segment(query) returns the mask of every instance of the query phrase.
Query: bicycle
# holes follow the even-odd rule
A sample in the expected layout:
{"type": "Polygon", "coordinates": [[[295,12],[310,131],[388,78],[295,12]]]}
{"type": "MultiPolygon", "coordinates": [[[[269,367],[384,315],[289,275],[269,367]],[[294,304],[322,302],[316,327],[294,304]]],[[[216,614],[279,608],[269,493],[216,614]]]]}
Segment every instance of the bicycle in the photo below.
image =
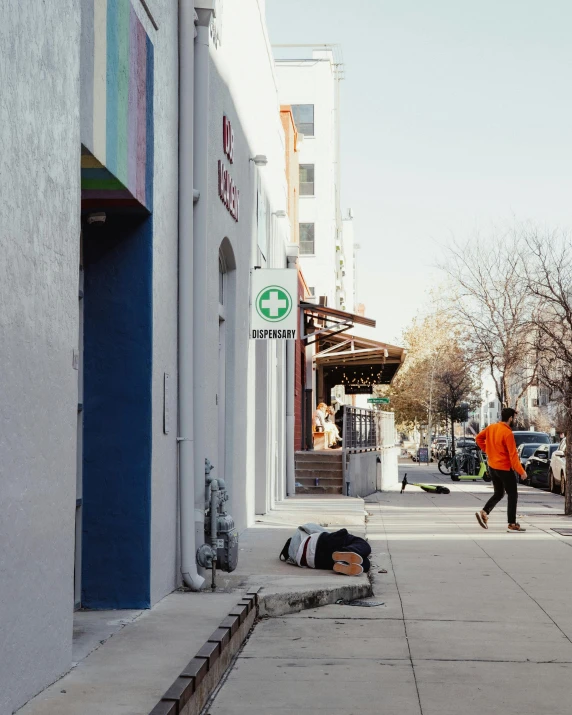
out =
{"type": "Polygon", "coordinates": [[[440,458],[438,462],[438,468],[441,473],[446,476],[457,473],[465,469],[468,456],[465,452],[458,452],[454,455],[448,454],[445,456],[440,458]]]}
{"type": "Polygon", "coordinates": [[[445,475],[451,475],[452,480],[484,478],[485,474],[488,478],[488,466],[486,460],[486,456],[480,449],[468,447],[459,451],[452,457],[448,455],[444,457],[439,461],[438,466],[440,472],[445,475]],[[469,477],[461,476],[463,472],[469,477]]]}
{"type": "Polygon", "coordinates": [[[486,482],[490,482],[491,478],[488,472],[488,466],[486,454],[478,449],[465,449],[453,457],[448,457],[443,459],[438,466],[441,472],[446,475],[450,475],[453,481],[474,481],[481,479],[486,482]]]}

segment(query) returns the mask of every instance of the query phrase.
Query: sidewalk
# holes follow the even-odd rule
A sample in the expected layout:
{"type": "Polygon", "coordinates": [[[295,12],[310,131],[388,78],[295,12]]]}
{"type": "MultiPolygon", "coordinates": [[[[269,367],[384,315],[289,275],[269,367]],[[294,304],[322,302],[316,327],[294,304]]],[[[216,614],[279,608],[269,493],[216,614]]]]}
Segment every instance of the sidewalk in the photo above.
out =
{"type": "Polygon", "coordinates": [[[373,568],[375,599],[386,603],[382,607],[360,608],[334,605],[260,622],[209,710],[210,715],[286,715],[293,712],[334,715],[378,715],[479,715],[498,712],[504,715],[564,715],[570,712],[570,679],[572,675],[572,612],[567,606],[572,588],[572,537],[560,536],[550,529],[572,527],[572,521],[562,516],[563,498],[527,487],[519,487],[519,519],[528,529],[526,534],[506,534],[506,501],[494,511],[488,532],[479,527],[473,514],[490,496],[493,487],[482,482],[454,483],[439,474],[432,465],[401,464],[401,475],[407,470],[409,481],[448,484],[451,495],[432,495],[410,485],[404,493],[374,494],[365,504],[370,514],[367,528],[376,564],[389,570],[386,575],[373,568]]]}
{"type": "Polygon", "coordinates": [[[285,542],[299,524],[314,521],[332,530],[345,526],[361,536],[365,533],[364,501],[340,496],[324,497],[305,496],[287,499],[240,536],[239,568],[232,574],[218,573],[218,591],[195,593],[179,591],[166,597],[150,611],[79,612],[76,616],[73,660],[77,662],[76,667],[17,712],[21,715],[148,715],[190,661],[250,588],[260,587],[260,615],[279,615],[298,611],[308,606],[334,602],[339,598],[354,598],[368,595],[372,589],[367,577],[348,578],[329,572],[301,569],[279,561],[279,554],[285,542]]]}

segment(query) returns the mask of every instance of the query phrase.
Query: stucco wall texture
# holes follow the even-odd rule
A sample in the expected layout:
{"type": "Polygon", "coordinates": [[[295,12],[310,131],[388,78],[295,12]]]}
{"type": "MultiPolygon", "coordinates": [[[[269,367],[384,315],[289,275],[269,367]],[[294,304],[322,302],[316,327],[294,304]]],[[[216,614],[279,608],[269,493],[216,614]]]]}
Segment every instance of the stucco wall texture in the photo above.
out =
{"type": "Polygon", "coordinates": [[[181,583],[178,561],[177,383],[178,258],[178,3],[170,0],[154,0],[148,3],[159,28],[156,32],[138,1],[133,4],[155,48],[154,114],[153,227],[153,374],[152,379],[153,419],[151,519],[151,604],[153,605],[181,583]],[[163,429],[164,405],[164,373],[169,373],[169,387],[167,404],[170,417],[169,434],[165,435],[163,429]]]}
{"type": "MultiPolygon", "coordinates": [[[[147,3],[158,29],[154,25],[139,0],[132,0],[131,6],[154,47],[153,118],[154,127],[153,176],[153,301],[152,414],[151,552],[150,577],[151,599],[152,606],[181,583],[178,568],[177,472],[177,315],[178,245],[178,4],[168,0],[155,0],[147,3]],[[169,434],[164,434],[164,374],[169,374],[167,402],[169,414],[169,434]]],[[[81,72],[82,142],[102,160],[93,141],[96,130],[93,107],[94,97],[93,63],[84,55],[81,72]]],[[[93,13],[102,3],[97,0],[82,0],[82,11],[93,25],[93,13]]],[[[93,37],[84,31],[83,48],[87,55],[93,48],[93,37]]]]}
{"type": "Polygon", "coordinates": [[[72,367],[72,353],[78,342],[78,276],[80,221],[79,122],[79,56],[80,6],[72,0],[32,3],[2,0],[0,33],[0,177],[1,186],[0,219],[0,581],[0,714],[7,715],[70,667],[73,606],[73,563],[76,467],[77,372],[72,367]]]}
{"type": "MultiPolygon", "coordinates": [[[[260,183],[269,204],[268,267],[286,267],[285,247],[290,238],[288,221],[272,216],[272,212],[286,209],[288,197],[284,163],[285,145],[271,51],[258,0],[246,0],[240,3],[225,3],[217,19],[222,29],[222,42],[218,48],[211,43],[209,76],[208,189],[207,199],[209,235],[207,263],[207,315],[204,329],[200,327],[208,364],[216,365],[219,339],[218,310],[218,267],[219,247],[224,238],[233,252],[236,269],[229,273],[226,338],[227,363],[226,378],[226,478],[230,496],[229,510],[239,531],[254,521],[257,504],[263,511],[272,499],[274,482],[283,483],[283,430],[272,425],[283,402],[284,380],[279,374],[275,346],[257,345],[248,336],[249,314],[250,270],[258,263],[257,244],[257,188],[260,183]],[[229,170],[240,192],[240,220],[235,223],[218,196],[218,159],[224,159],[222,143],[222,115],[230,119],[234,135],[234,161],[229,170]],[[259,153],[267,155],[268,165],[261,170],[249,159],[259,153]],[[250,28],[249,42],[245,43],[239,27],[250,28]]],[[[204,423],[217,424],[217,373],[212,369],[205,379],[204,423]]],[[[196,438],[195,446],[218,467],[218,431],[217,430],[206,430],[203,441],[196,438]]]]}

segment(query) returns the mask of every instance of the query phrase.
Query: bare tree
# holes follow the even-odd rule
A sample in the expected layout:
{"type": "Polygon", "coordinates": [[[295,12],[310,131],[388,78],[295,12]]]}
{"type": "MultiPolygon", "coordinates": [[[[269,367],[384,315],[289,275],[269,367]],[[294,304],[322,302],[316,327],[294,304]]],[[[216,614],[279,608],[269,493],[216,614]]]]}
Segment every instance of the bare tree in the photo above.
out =
{"type": "Polygon", "coordinates": [[[469,407],[473,406],[478,402],[477,387],[475,379],[474,370],[468,361],[466,353],[460,346],[456,345],[444,356],[440,362],[436,378],[438,389],[440,411],[449,417],[451,424],[451,439],[452,455],[455,451],[454,423],[467,418],[462,413],[466,409],[465,404],[469,407]]]}
{"type": "Polygon", "coordinates": [[[449,307],[454,320],[462,329],[475,364],[489,372],[494,382],[497,396],[502,405],[516,408],[528,388],[536,380],[536,367],[534,362],[530,369],[526,368],[527,352],[530,348],[529,339],[530,317],[534,302],[520,268],[522,260],[522,240],[515,230],[501,235],[493,235],[487,240],[481,240],[480,235],[465,245],[454,243],[447,248],[447,256],[441,267],[449,278],[449,307]],[[520,388],[512,397],[508,385],[517,379],[520,388]]]}
{"type": "Polygon", "coordinates": [[[405,427],[427,424],[426,438],[430,440],[433,420],[434,406],[439,398],[435,377],[440,357],[457,341],[451,325],[441,314],[432,314],[421,320],[414,320],[403,336],[403,341],[407,349],[407,358],[404,366],[387,392],[391,398],[391,405],[395,412],[398,423],[405,427]]]}
{"type": "Polygon", "coordinates": [[[426,317],[423,321],[414,321],[410,327],[404,334],[404,342],[408,350],[407,360],[388,392],[398,423],[404,426],[427,425],[426,438],[430,441],[433,425],[447,417],[457,421],[460,402],[473,400],[475,389],[474,368],[460,340],[459,334],[446,316],[437,313],[426,317]]]}
{"type": "Polygon", "coordinates": [[[530,231],[526,238],[526,244],[529,250],[530,260],[522,266],[529,290],[539,300],[531,318],[538,358],[538,369],[541,381],[550,388],[558,401],[567,443],[566,456],[566,469],[565,514],[572,515],[572,490],[569,485],[572,474],[572,247],[569,237],[563,233],[542,234],[537,231],[530,231]]]}

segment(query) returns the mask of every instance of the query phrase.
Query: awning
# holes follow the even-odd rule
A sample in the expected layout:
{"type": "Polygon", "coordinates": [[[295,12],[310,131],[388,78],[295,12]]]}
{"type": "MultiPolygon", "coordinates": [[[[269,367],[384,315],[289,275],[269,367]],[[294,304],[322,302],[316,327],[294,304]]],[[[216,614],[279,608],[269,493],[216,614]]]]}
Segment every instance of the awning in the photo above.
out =
{"type": "Polygon", "coordinates": [[[307,344],[311,344],[328,336],[333,336],[351,329],[356,323],[370,327],[376,327],[376,321],[366,317],[337,309],[301,301],[300,306],[304,315],[304,334],[303,339],[307,344]]]}
{"type": "Polygon", "coordinates": [[[389,344],[353,335],[334,335],[321,336],[319,343],[320,350],[315,356],[316,366],[324,370],[324,376],[330,383],[363,388],[377,384],[390,384],[405,358],[406,352],[403,348],[389,344]]]}

